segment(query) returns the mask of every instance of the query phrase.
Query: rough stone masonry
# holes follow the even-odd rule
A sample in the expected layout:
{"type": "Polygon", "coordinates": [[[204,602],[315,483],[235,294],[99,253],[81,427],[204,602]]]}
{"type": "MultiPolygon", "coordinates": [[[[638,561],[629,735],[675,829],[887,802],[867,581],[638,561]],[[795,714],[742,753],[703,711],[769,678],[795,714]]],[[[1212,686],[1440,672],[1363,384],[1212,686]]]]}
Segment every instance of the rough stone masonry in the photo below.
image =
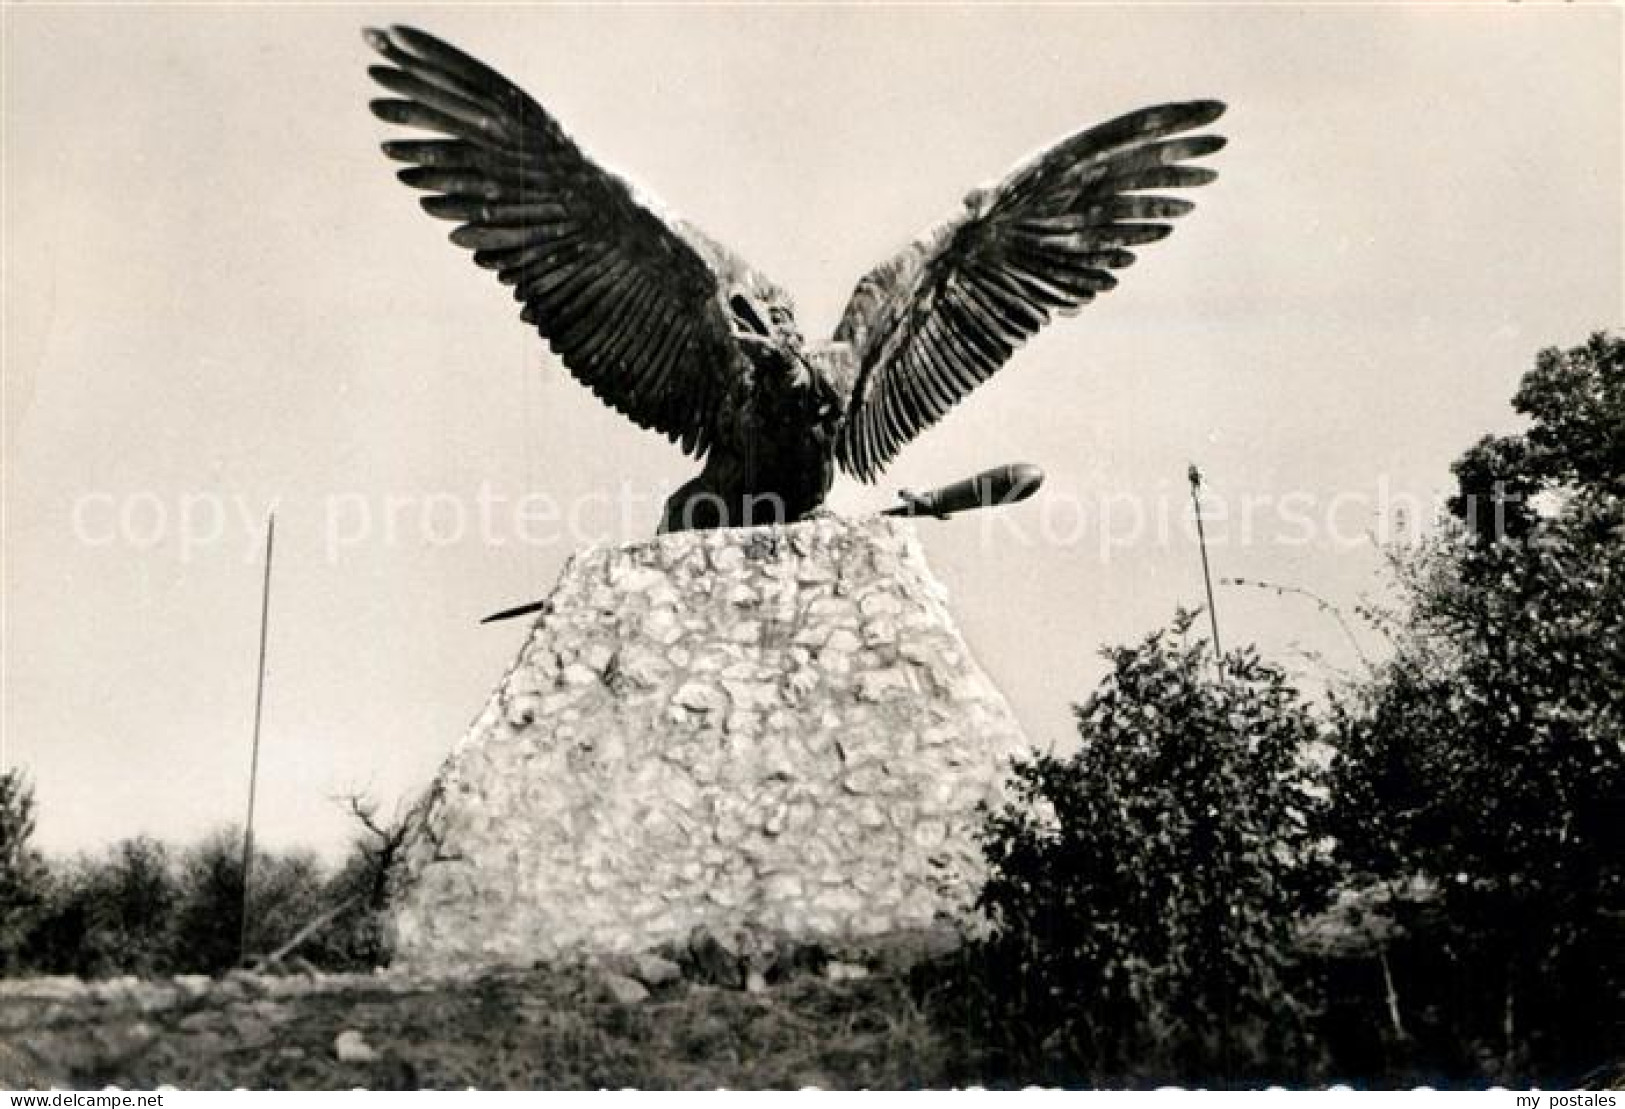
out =
{"type": "Polygon", "coordinates": [[[910,524],[881,516],[855,520],[819,519],[790,526],[679,533],[623,547],[587,549],[571,559],[508,674],[445,764],[421,806],[392,912],[397,965],[423,969],[467,968],[636,951],[682,942],[697,927],[759,943],[784,940],[834,943],[938,929],[965,918],[981,878],[977,805],[997,799],[1011,756],[1029,749],[1015,718],[956,630],[910,524]]]}

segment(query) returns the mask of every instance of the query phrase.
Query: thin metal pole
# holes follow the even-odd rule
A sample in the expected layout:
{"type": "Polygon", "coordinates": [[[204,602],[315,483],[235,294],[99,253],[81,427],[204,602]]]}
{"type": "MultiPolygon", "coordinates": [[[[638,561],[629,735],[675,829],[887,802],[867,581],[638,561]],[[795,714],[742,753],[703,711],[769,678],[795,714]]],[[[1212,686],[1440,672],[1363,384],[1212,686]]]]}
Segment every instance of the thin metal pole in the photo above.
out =
{"type": "Polygon", "coordinates": [[[247,814],[245,826],[241,869],[242,879],[239,946],[240,958],[246,961],[249,920],[249,896],[253,857],[253,835],[266,661],[267,632],[275,518],[273,512],[268,515],[259,633],[256,692],[254,709],[252,751],[247,814]]]}
{"type": "Polygon", "coordinates": [[[1221,681],[1223,677],[1222,652],[1208,557],[1199,494],[1202,476],[1193,462],[1188,469],[1188,474],[1197,527],[1206,594],[1214,645],[1215,659],[1221,681]]]}

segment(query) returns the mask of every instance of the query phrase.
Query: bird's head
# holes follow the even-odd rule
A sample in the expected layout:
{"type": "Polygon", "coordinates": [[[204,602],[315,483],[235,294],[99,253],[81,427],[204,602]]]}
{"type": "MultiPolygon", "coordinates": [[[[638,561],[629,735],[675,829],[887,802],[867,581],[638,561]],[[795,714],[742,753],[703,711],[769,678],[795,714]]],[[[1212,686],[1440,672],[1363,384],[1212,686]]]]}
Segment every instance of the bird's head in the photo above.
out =
{"type": "Polygon", "coordinates": [[[814,423],[836,425],[843,410],[842,396],[828,376],[820,371],[806,347],[788,298],[781,293],[735,287],[727,300],[733,337],[748,358],[757,380],[814,423]]]}
{"type": "Polygon", "coordinates": [[[798,354],[804,349],[804,341],[795,319],[793,305],[781,294],[769,293],[738,287],[729,295],[730,324],[736,337],[748,343],[752,340],[763,340],[787,352],[798,354]]]}
{"type": "Polygon", "coordinates": [[[759,290],[736,287],[728,297],[730,324],[735,340],[746,355],[759,378],[795,390],[805,389],[810,383],[811,369],[807,363],[803,340],[786,297],[761,294],[759,290]]]}

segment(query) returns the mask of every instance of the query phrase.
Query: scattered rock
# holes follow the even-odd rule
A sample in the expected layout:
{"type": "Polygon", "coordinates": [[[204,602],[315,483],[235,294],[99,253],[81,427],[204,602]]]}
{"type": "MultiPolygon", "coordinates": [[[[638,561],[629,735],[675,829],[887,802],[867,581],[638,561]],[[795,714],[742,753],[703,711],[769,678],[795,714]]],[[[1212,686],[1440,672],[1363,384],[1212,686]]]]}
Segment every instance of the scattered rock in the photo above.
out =
{"type": "Polygon", "coordinates": [[[768,970],[768,979],[774,983],[805,975],[817,975],[830,960],[830,953],[821,943],[782,942],[774,949],[772,962],[768,970]]]}
{"type": "Polygon", "coordinates": [[[870,937],[863,943],[862,956],[864,964],[883,974],[907,975],[918,964],[943,957],[960,948],[966,939],[966,932],[951,922],[926,919],[921,925],[911,929],[893,931],[870,937]]]}
{"type": "Polygon", "coordinates": [[[0,980],[0,995],[10,997],[14,996],[32,1000],[71,1001],[87,995],[88,985],[78,978],[70,976],[47,976],[28,979],[0,980]]]}
{"type": "Polygon", "coordinates": [[[831,961],[825,965],[823,973],[828,980],[834,982],[862,980],[869,976],[869,970],[860,964],[837,961],[831,961]]]}
{"type": "Polygon", "coordinates": [[[227,1011],[225,1024],[237,1049],[258,1049],[270,1045],[276,1037],[270,1023],[249,1006],[238,1006],[227,1011]]]}
{"type": "Polygon", "coordinates": [[[737,989],[744,985],[747,968],[747,960],[735,942],[719,935],[711,929],[701,926],[692,933],[685,953],[689,977],[698,982],[737,989]]]}
{"type": "Polygon", "coordinates": [[[637,979],[616,973],[608,972],[601,975],[601,980],[604,991],[613,1001],[625,1005],[634,1005],[649,998],[649,990],[637,979]]]}
{"type": "Polygon", "coordinates": [[[104,979],[90,983],[88,992],[95,1000],[105,1003],[128,1003],[135,999],[142,987],[140,980],[128,975],[104,979]]]}
{"type": "Polygon", "coordinates": [[[643,953],[632,958],[633,975],[636,979],[652,989],[679,980],[682,975],[682,969],[678,963],[654,953],[643,953]]]}
{"type": "Polygon", "coordinates": [[[368,1044],[362,1034],[355,1030],[343,1030],[334,1039],[334,1054],[340,1062],[351,1064],[362,1064],[374,1062],[378,1059],[378,1052],[368,1044]]]}
{"type": "Polygon", "coordinates": [[[263,979],[253,972],[241,969],[234,969],[216,982],[216,989],[226,996],[234,998],[252,998],[263,997],[269,992],[263,979]]]}
{"type": "Polygon", "coordinates": [[[259,1020],[268,1024],[285,1022],[293,1016],[293,1010],[286,1003],[265,999],[248,1002],[242,1008],[259,1020]]]}

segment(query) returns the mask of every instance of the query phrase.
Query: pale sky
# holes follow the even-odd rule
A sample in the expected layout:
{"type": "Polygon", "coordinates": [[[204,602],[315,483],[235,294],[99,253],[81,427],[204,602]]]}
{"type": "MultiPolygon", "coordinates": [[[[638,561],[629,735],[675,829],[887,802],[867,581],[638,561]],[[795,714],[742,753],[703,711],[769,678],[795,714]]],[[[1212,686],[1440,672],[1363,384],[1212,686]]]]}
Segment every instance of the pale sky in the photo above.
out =
{"type": "MultiPolygon", "coordinates": [[[[587,149],[793,291],[808,336],[827,336],[857,277],[1029,153],[1083,127],[1161,99],[1225,99],[1220,177],[1170,239],[1145,250],[1118,290],[1051,328],[902,456],[876,488],[843,481],[833,503],[855,513],[1002,462],[1035,462],[1049,473],[1044,492],[1018,509],[918,527],[966,636],[1040,747],[1070,742],[1069,710],[1101,675],[1100,647],[1139,638],[1203,596],[1183,474],[1195,460],[1232,519],[1212,521],[1214,572],[1304,587],[1345,608],[1381,587],[1378,495],[1429,502],[1448,487],[1448,462],[1481,434],[1517,426],[1506,400],[1537,351],[1622,322],[1621,12],[1610,5],[632,9],[445,6],[4,8],[4,599],[0,763],[27,767],[38,785],[41,844],[68,852],[142,832],[183,841],[244,814],[264,515],[279,504],[259,823],[265,842],[333,851],[351,831],[333,796],[363,788],[389,803],[423,787],[523,642],[523,623],[478,627],[479,615],[545,594],[575,542],[496,527],[451,537],[452,515],[542,492],[565,510],[629,487],[653,497],[624,526],[601,499],[580,517],[598,540],[633,541],[652,531],[660,498],[696,470],[676,449],[603,408],[555,363],[500,287],[445,241],[376,148],[388,129],[369,115],[363,24],[407,21],[446,37],[526,86],[587,149]],[[1112,512],[1113,542],[1079,523],[1079,505],[1112,512]],[[1315,526],[1283,521],[1275,506],[1291,494],[1315,526]],[[1261,505],[1245,540],[1236,517],[1245,500],[1261,505]]],[[[1296,651],[1353,662],[1337,625],[1305,600],[1221,587],[1218,607],[1228,642],[1255,642],[1317,687],[1328,674],[1296,651]]]]}

